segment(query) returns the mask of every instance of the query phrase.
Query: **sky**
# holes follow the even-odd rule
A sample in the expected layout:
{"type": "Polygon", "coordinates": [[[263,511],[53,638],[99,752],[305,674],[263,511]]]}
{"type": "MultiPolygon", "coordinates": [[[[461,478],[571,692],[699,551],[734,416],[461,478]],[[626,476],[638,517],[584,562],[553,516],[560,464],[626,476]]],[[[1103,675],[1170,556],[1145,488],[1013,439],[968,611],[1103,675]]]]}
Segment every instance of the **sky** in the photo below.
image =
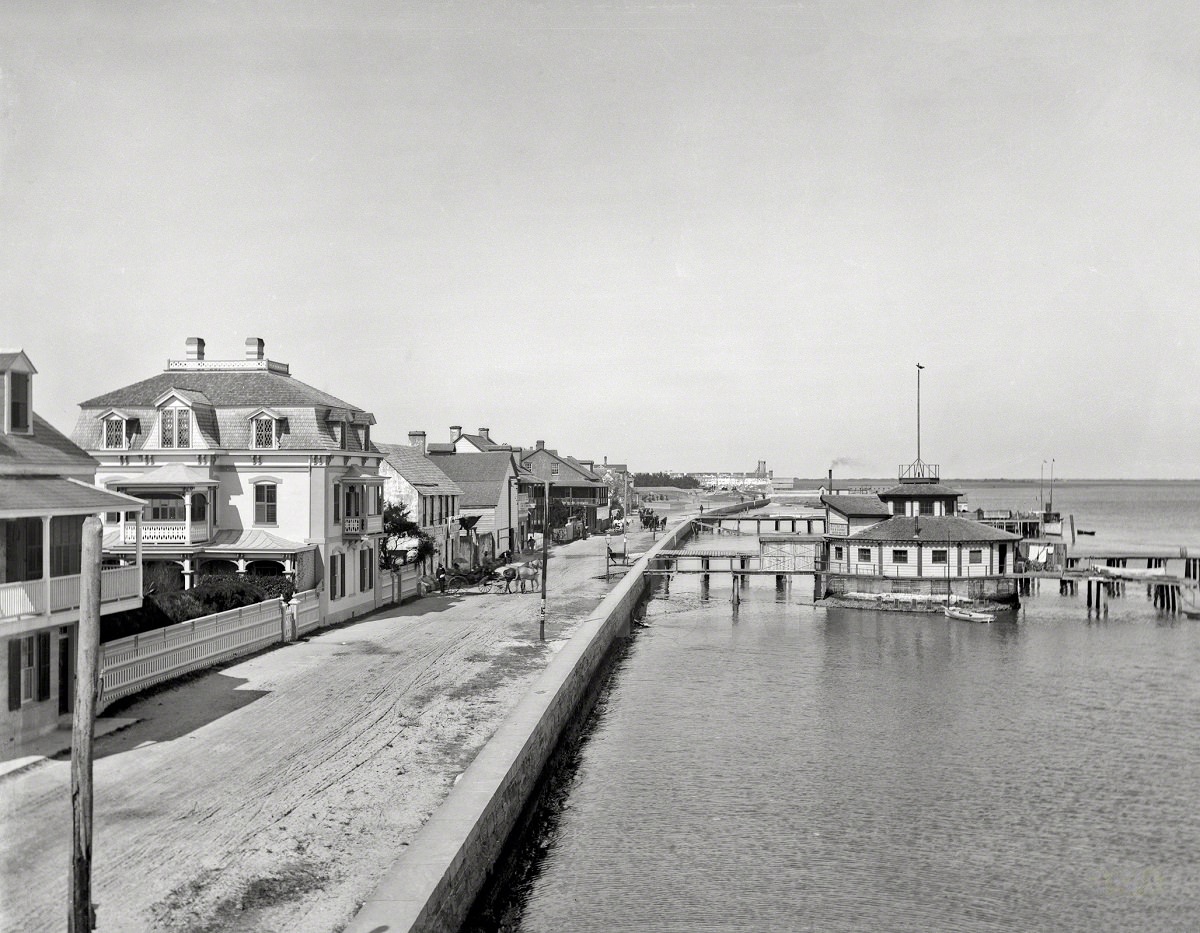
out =
{"type": "Polygon", "coordinates": [[[752,469],[760,458],[778,475],[889,475],[916,456],[916,363],[921,373],[921,456],[952,477],[1035,477],[1051,457],[1060,477],[1200,477],[1200,5],[1188,2],[723,2],[367,3],[6,0],[0,7],[0,347],[23,347],[36,365],[35,408],[68,432],[82,400],[158,373],[199,335],[210,359],[240,358],[249,335],[300,379],[376,413],[375,439],[403,442],[412,429],[448,441],[450,425],[489,426],[495,439],[653,470],[752,469]]]}

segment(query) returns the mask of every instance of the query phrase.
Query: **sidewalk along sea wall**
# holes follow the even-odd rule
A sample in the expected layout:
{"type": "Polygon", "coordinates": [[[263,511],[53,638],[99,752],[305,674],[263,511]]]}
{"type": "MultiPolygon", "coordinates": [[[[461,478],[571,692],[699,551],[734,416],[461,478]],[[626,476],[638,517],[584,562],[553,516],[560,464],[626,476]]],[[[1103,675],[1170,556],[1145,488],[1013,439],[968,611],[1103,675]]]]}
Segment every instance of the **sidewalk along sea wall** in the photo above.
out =
{"type": "MultiPolygon", "coordinates": [[[[693,522],[688,521],[664,536],[635,564],[559,652],[526,695],[461,776],[440,808],[432,815],[346,929],[346,933],[458,932],[502,854],[504,848],[542,779],[543,773],[567,727],[588,713],[597,677],[620,635],[628,633],[633,613],[647,591],[646,569],[659,551],[676,547],[691,535],[693,522]]],[[[739,504],[733,511],[763,504],[739,504]]]]}

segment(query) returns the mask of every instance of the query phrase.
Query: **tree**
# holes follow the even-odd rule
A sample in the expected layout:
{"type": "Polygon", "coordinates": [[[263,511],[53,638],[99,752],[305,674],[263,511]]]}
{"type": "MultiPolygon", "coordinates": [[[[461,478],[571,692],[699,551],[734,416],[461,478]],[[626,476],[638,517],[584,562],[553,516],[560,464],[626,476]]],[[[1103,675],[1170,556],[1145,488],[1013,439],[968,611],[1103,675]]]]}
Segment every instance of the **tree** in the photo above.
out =
{"type": "Polygon", "coordinates": [[[432,540],[418,525],[410,519],[406,508],[403,504],[386,502],[383,514],[383,536],[380,547],[380,569],[392,571],[405,563],[409,547],[400,544],[410,539],[417,539],[417,563],[435,554],[435,548],[432,540]]]}

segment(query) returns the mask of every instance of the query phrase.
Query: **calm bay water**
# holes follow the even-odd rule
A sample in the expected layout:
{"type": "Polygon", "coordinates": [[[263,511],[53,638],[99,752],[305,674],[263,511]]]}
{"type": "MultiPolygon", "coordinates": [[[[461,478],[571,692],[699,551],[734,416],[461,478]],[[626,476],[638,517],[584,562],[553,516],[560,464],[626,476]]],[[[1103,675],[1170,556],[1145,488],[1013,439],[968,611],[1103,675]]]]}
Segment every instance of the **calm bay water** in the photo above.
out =
{"type": "MultiPolygon", "coordinates": [[[[780,600],[770,577],[753,581],[734,616],[727,578],[715,577],[705,599],[696,578],[677,577],[669,596],[656,597],[599,707],[543,849],[524,882],[508,894],[510,928],[526,931],[597,930],[1094,930],[1200,930],[1200,745],[1193,724],[1200,702],[1200,623],[1160,615],[1132,583],[1104,620],[1090,619],[1080,597],[1061,597],[1051,582],[1012,620],[983,626],[926,615],[813,608],[780,600]]],[[[1200,521],[1179,521],[1179,510],[1196,517],[1200,483],[1180,506],[1178,485],[1123,493],[1109,488],[1081,492],[1077,524],[1139,539],[1132,512],[1162,509],[1188,538],[1161,543],[1200,542],[1200,521]]]]}

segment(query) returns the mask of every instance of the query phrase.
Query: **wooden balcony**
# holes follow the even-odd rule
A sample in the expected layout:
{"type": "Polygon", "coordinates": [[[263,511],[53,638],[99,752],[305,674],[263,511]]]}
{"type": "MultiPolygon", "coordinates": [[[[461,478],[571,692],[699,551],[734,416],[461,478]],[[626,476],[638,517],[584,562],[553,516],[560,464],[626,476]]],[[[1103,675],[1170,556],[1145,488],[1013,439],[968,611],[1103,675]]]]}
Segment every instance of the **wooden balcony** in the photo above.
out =
{"type": "MultiPolygon", "coordinates": [[[[76,610],[80,607],[81,579],[80,574],[0,584],[0,621],[76,610]]],[[[141,566],[104,569],[101,574],[101,604],[140,598],[142,590],[141,566]]]]}
{"type": "MultiPolygon", "coordinates": [[[[206,522],[202,521],[191,523],[190,536],[187,524],[182,521],[141,521],[143,546],[187,546],[207,541],[210,537],[206,522]]],[[[124,525],[123,543],[129,545],[136,544],[136,528],[134,524],[128,523],[124,525]]]]}
{"type": "Polygon", "coordinates": [[[343,519],[343,535],[352,536],[364,536],[375,533],[381,533],[383,529],[383,515],[358,516],[348,516],[343,519]]]}

